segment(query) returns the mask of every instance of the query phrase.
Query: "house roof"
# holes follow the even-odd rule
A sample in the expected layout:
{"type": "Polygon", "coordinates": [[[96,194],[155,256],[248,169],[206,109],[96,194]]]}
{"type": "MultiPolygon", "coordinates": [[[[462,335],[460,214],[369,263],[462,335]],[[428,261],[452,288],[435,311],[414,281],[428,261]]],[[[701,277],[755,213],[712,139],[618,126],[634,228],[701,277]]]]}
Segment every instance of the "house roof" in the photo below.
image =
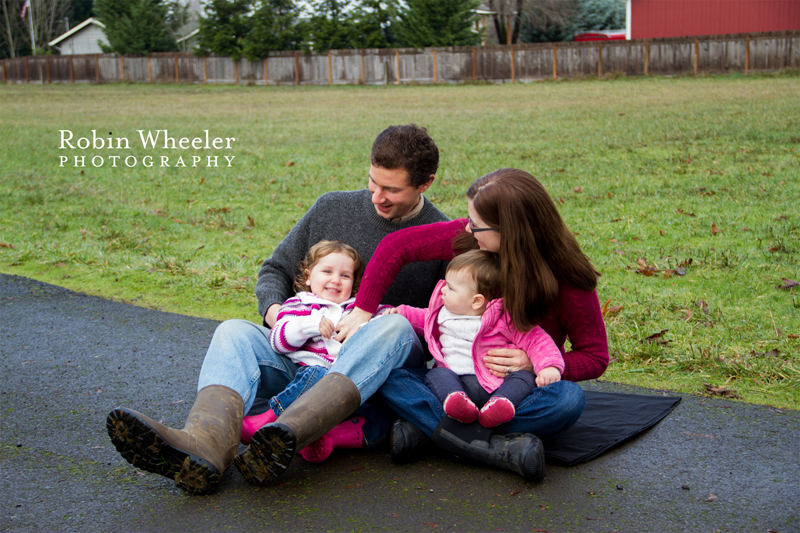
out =
{"type": "Polygon", "coordinates": [[[79,32],[84,28],[90,24],[93,24],[105,30],[105,26],[103,23],[92,17],[90,17],[67,32],[58,37],[52,41],[48,43],[51,47],[55,45],[67,38],[79,32]]]}

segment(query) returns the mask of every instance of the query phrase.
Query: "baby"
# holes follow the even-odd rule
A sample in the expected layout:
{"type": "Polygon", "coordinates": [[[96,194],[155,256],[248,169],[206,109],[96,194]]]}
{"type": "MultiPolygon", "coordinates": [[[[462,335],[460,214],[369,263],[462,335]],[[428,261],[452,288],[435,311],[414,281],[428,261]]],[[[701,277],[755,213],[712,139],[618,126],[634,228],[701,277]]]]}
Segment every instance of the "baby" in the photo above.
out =
{"type": "Polygon", "coordinates": [[[442,403],[445,414],[466,424],[477,420],[485,427],[494,427],[509,421],[515,416],[515,407],[530,394],[533,388],[560,381],[564,366],[563,357],[552,339],[538,325],[523,333],[515,330],[510,317],[503,309],[501,294],[502,279],[498,255],[482,250],[472,250],[456,257],[448,264],[445,280],[439,282],[426,310],[401,305],[384,313],[400,313],[408,319],[419,335],[423,333],[436,365],[426,374],[425,383],[442,403]],[[528,370],[511,371],[503,378],[494,375],[482,362],[489,349],[518,348],[527,352],[536,375],[528,370]],[[490,396],[480,409],[463,389],[467,380],[476,381],[490,396]]]}

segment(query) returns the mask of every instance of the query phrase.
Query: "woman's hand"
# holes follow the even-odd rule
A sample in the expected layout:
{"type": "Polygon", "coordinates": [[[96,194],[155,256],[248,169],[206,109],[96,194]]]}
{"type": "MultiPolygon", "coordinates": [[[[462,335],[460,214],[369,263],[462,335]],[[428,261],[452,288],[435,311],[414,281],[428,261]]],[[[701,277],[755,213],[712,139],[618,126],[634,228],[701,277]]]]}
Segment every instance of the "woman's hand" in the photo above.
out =
{"type": "Polygon", "coordinates": [[[546,367],[540,371],[537,375],[535,380],[537,387],[541,387],[557,382],[561,380],[561,373],[557,368],[553,367],[546,367]]]}
{"type": "Polygon", "coordinates": [[[491,349],[483,359],[484,363],[493,375],[503,378],[507,377],[510,373],[521,370],[527,370],[533,372],[533,367],[525,351],[518,349],[491,349]]]}
{"type": "Polygon", "coordinates": [[[390,308],[381,312],[380,316],[384,316],[390,314],[400,314],[399,309],[395,308],[390,308]]]}
{"type": "Polygon", "coordinates": [[[369,321],[372,316],[372,314],[356,307],[349,314],[339,321],[336,330],[339,333],[333,338],[336,340],[343,343],[348,339],[364,324],[369,321]]]}

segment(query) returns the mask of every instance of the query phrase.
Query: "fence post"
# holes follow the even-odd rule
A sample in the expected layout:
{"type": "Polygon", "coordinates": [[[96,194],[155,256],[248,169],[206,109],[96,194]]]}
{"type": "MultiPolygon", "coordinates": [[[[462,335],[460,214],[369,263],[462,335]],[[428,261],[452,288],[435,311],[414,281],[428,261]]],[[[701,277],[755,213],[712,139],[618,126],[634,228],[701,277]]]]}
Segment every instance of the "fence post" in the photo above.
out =
{"type": "Polygon", "coordinates": [[[395,49],[396,51],[396,84],[399,85],[400,83],[400,66],[399,49],[395,49]]]}
{"type": "Polygon", "coordinates": [[[331,50],[328,50],[327,54],[328,56],[328,77],[329,85],[333,85],[332,70],[332,59],[331,50]]]}
{"type": "Polygon", "coordinates": [[[124,64],[124,56],[120,55],[120,59],[121,77],[121,81],[124,81],[125,79],[124,64]]]}
{"type": "Polygon", "coordinates": [[[204,56],[203,59],[204,82],[206,84],[208,84],[207,62],[207,56],[204,56]]]}
{"type": "Polygon", "coordinates": [[[30,83],[29,69],[28,56],[25,56],[25,70],[26,80],[26,84],[30,83]]]}
{"type": "Polygon", "coordinates": [[[238,65],[239,61],[235,59],[234,64],[234,68],[235,84],[238,85],[239,83],[239,78],[238,65]]]}
{"type": "Polygon", "coordinates": [[[2,78],[3,84],[6,84],[7,82],[6,71],[6,60],[4,59],[2,59],[2,78]]]}
{"type": "Polygon", "coordinates": [[[553,59],[553,81],[557,80],[557,50],[556,45],[557,44],[553,43],[552,53],[553,59]]]}
{"type": "Polygon", "coordinates": [[[47,83],[49,84],[51,83],[50,66],[50,56],[48,55],[44,57],[46,57],[46,69],[47,83]]]}
{"type": "Polygon", "coordinates": [[[515,53],[514,46],[510,44],[511,64],[511,84],[515,83],[515,53]]]}
{"type": "Polygon", "coordinates": [[[603,47],[602,45],[602,41],[599,41],[598,44],[598,75],[597,73],[598,78],[602,78],[603,74],[603,68],[602,51],[603,47]]]}
{"type": "Polygon", "coordinates": [[[268,60],[266,56],[264,59],[264,81],[265,87],[268,86],[268,60]]]}
{"type": "Polygon", "coordinates": [[[437,55],[437,51],[433,49],[433,83],[436,84],[438,83],[438,70],[437,55]]]}
{"type": "Polygon", "coordinates": [[[694,53],[693,70],[695,77],[698,73],[698,66],[699,44],[698,39],[699,38],[695,37],[694,44],[694,53]]]}
{"type": "Polygon", "coordinates": [[[745,76],[747,76],[749,72],[750,56],[750,37],[748,33],[746,36],[746,43],[745,66],[745,76]]]}
{"type": "Polygon", "coordinates": [[[99,83],[100,78],[99,61],[99,55],[95,53],[95,57],[96,77],[96,83],[100,84],[99,83]]]}
{"type": "Polygon", "coordinates": [[[152,75],[151,60],[151,56],[148,52],[147,61],[148,82],[148,83],[152,83],[152,75]]]}
{"type": "Polygon", "coordinates": [[[650,49],[650,45],[649,40],[645,40],[645,53],[644,74],[645,76],[649,75],[649,69],[650,49]]]}
{"type": "Polygon", "coordinates": [[[178,83],[180,82],[179,72],[178,55],[176,52],[174,55],[174,64],[175,78],[175,82],[178,83]]]}
{"type": "Polygon", "coordinates": [[[366,84],[365,65],[365,60],[363,51],[362,49],[360,53],[361,63],[361,79],[362,83],[366,84]]]}
{"type": "Polygon", "coordinates": [[[476,47],[473,46],[472,51],[472,60],[473,58],[472,66],[473,82],[477,81],[476,80],[477,56],[476,47]]]}
{"type": "Polygon", "coordinates": [[[299,78],[299,52],[295,50],[295,84],[299,86],[300,81],[299,78]]]}

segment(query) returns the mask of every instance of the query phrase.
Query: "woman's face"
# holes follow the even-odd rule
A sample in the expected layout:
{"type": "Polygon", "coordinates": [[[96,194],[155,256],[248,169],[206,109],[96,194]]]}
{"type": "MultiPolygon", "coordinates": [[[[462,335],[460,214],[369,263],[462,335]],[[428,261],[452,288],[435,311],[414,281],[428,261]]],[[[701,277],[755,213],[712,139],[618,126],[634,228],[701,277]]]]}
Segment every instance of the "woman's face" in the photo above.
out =
{"type": "Polygon", "coordinates": [[[500,233],[499,229],[491,229],[484,231],[479,231],[491,227],[482,221],[476,212],[472,200],[468,200],[468,210],[470,223],[467,226],[467,231],[473,234],[479,245],[480,249],[495,253],[500,253],[500,233]]]}

